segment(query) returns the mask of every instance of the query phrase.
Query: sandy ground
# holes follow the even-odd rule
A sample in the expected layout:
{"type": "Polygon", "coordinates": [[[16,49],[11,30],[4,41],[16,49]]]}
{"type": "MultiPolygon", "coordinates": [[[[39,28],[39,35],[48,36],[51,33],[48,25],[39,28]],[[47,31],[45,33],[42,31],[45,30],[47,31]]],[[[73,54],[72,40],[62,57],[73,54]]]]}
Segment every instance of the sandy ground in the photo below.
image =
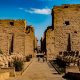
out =
{"type": "Polygon", "coordinates": [[[47,62],[44,62],[41,60],[38,62],[37,58],[34,58],[32,63],[30,65],[25,71],[22,75],[23,76],[17,76],[19,77],[16,76],[15,78],[11,78],[8,80],[64,80],[62,77],[62,75],[57,74],[56,70],[49,65],[48,66],[47,62]]]}

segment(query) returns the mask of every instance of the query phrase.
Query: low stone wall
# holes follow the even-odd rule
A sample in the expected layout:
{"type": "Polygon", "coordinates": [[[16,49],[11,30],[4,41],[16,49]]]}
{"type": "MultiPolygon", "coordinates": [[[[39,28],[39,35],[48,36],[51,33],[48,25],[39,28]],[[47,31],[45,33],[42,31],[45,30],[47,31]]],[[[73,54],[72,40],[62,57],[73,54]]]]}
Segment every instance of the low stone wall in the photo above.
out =
{"type": "Polygon", "coordinates": [[[9,72],[2,72],[4,73],[0,73],[0,80],[5,80],[9,78],[9,72]]]}
{"type": "Polygon", "coordinates": [[[70,72],[75,73],[80,73],[78,66],[70,66],[66,68],[66,73],[70,72]]]}
{"type": "Polygon", "coordinates": [[[15,75],[15,68],[2,68],[1,67],[0,72],[9,72],[9,76],[12,77],[16,76],[15,75]]]}

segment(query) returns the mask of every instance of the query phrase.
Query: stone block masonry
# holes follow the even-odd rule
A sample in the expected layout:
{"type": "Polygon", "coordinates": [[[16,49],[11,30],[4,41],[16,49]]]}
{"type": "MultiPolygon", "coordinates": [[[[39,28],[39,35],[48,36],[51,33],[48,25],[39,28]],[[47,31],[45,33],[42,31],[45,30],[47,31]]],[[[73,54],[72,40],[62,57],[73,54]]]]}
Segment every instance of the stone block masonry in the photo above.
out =
{"type": "Polygon", "coordinates": [[[53,53],[54,51],[54,32],[51,27],[51,26],[47,28],[46,33],[46,49],[47,55],[47,59],[53,59],[53,58],[55,54],[53,53]]]}
{"type": "Polygon", "coordinates": [[[46,50],[44,50],[49,57],[51,54],[55,54],[51,56],[54,57],[58,56],[56,55],[60,53],[59,52],[67,51],[68,41],[69,34],[70,35],[71,51],[80,51],[80,4],[73,4],[69,5],[71,4],[65,4],[67,5],[58,6],[54,6],[54,8],[52,10],[52,30],[50,29],[46,29],[44,33],[45,37],[44,35],[43,39],[44,37],[43,42],[45,49],[46,50]]]}
{"type": "Polygon", "coordinates": [[[74,51],[80,51],[80,5],[64,5],[60,6],[55,6],[52,11],[53,11],[52,17],[53,15],[54,17],[54,23],[53,21],[54,25],[53,27],[54,27],[55,44],[53,45],[55,45],[54,50],[55,50],[55,54],[57,54],[61,51],[66,51],[67,50],[68,40],[68,34],[70,34],[71,44],[71,50],[74,51]]]}
{"type": "Polygon", "coordinates": [[[25,55],[33,54],[32,55],[34,54],[34,46],[35,46],[34,42],[35,38],[34,31],[33,27],[29,26],[26,25],[26,21],[24,20],[0,20],[0,48],[4,55],[11,55],[9,54],[16,53],[16,54],[19,53],[25,55]]]}
{"type": "Polygon", "coordinates": [[[26,30],[25,43],[25,55],[30,55],[34,56],[35,43],[35,41],[34,28],[31,26],[27,26],[26,30]],[[26,46],[27,45],[29,46],[26,46]]]}

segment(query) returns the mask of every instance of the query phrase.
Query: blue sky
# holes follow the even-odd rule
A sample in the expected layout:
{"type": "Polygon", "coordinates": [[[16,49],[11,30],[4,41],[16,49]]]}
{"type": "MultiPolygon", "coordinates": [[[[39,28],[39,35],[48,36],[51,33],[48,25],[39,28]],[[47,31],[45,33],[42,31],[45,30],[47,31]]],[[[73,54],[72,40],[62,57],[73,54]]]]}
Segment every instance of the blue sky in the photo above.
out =
{"type": "Polygon", "coordinates": [[[80,0],[0,0],[0,19],[26,19],[27,23],[27,25],[31,25],[33,26],[35,30],[35,34],[38,38],[39,40],[43,34],[43,33],[48,26],[51,26],[52,22],[51,17],[51,10],[53,7],[54,6],[64,4],[80,4],[80,0]]]}

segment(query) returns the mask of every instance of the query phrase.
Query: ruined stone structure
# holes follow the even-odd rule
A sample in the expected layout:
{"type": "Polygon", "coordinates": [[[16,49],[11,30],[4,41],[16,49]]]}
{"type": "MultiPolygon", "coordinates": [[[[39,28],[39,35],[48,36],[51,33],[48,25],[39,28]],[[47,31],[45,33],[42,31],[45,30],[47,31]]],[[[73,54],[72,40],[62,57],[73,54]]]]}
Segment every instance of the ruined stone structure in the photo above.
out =
{"type": "Polygon", "coordinates": [[[44,53],[45,52],[46,54],[46,34],[45,33],[47,32],[44,32],[44,36],[40,38],[42,39],[40,40],[41,42],[40,41],[41,45],[41,52],[44,53]]]}
{"type": "Polygon", "coordinates": [[[25,55],[33,54],[34,52],[34,39],[35,35],[34,37],[34,31],[33,27],[27,26],[26,25],[26,21],[24,20],[0,20],[0,48],[4,55],[8,55],[14,53],[19,54],[17,53],[25,55]]]}
{"type": "Polygon", "coordinates": [[[54,52],[54,30],[52,30],[52,26],[51,26],[47,27],[47,28],[44,33],[44,36],[41,40],[41,46],[42,48],[41,49],[44,54],[44,51],[47,56],[48,61],[49,59],[53,59],[54,55],[55,55],[54,52]]]}
{"type": "Polygon", "coordinates": [[[54,32],[51,28],[50,26],[48,29],[47,27],[46,36],[46,46],[47,52],[46,50],[47,54],[47,58],[49,59],[53,59],[54,55],[55,55],[54,52],[54,32]]]}
{"type": "Polygon", "coordinates": [[[49,53],[53,54],[55,55],[51,57],[53,57],[60,53],[62,50],[62,52],[65,51],[70,50],[68,46],[68,38],[70,37],[71,52],[72,51],[80,51],[80,6],[79,4],[75,4],[73,5],[69,5],[55,6],[52,10],[52,29],[53,30],[49,29],[46,31],[46,35],[44,39],[45,39],[45,43],[47,44],[43,44],[47,46],[46,47],[45,52],[47,49],[47,55],[49,55],[49,53]],[[51,47],[51,52],[50,50],[51,47]],[[52,46],[53,44],[53,48],[52,46]]]}
{"type": "Polygon", "coordinates": [[[53,25],[54,29],[55,42],[54,46],[55,54],[57,54],[61,51],[66,51],[67,49],[68,41],[69,33],[70,35],[71,50],[74,51],[80,51],[80,5],[64,5],[60,6],[55,6],[52,11],[52,16],[54,16],[54,22],[53,20],[54,26],[53,25]]]}
{"type": "Polygon", "coordinates": [[[38,45],[38,40],[36,36],[35,38],[35,53],[37,53],[38,45]]]}
{"type": "Polygon", "coordinates": [[[31,26],[27,26],[26,31],[25,44],[26,45],[25,48],[25,53],[30,55],[34,56],[35,43],[34,28],[31,26]]]}

